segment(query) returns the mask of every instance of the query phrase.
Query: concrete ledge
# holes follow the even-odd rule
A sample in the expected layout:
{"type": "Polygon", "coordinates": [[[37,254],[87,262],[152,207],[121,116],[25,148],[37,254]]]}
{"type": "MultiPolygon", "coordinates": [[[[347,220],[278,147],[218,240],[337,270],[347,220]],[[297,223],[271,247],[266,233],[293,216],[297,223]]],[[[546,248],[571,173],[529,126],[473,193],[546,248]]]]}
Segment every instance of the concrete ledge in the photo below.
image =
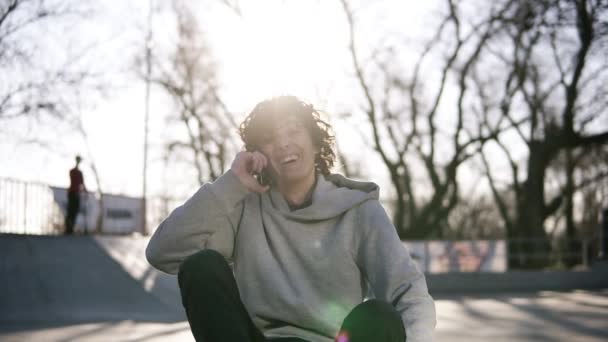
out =
{"type": "MultiPolygon", "coordinates": [[[[110,256],[107,250],[91,236],[36,236],[0,234],[0,307],[0,332],[17,327],[19,322],[42,324],[49,322],[106,322],[124,321],[176,323],[185,320],[185,315],[179,305],[163,301],[168,295],[158,296],[154,290],[156,282],[152,272],[147,272],[141,265],[135,244],[129,240],[112,239],[106,242],[124,242],[126,246],[132,247],[128,250],[115,249],[117,260],[110,256]],[[140,277],[134,277],[132,272],[142,269],[140,277]],[[149,289],[141,285],[149,283],[149,289]]],[[[169,290],[156,292],[171,294],[169,290]]]]}
{"type": "Polygon", "coordinates": [[[579,289],[603,289],[608,288],[608,264],[594,266],[591,270],[585,271],[513,271],[502,273],[460,273],[426,274],[426,280],[431,294],[457,294],[468,294],[490,292],[510,292],[541,291],[545,290],[552,291],[561,291],[579,289]]]}

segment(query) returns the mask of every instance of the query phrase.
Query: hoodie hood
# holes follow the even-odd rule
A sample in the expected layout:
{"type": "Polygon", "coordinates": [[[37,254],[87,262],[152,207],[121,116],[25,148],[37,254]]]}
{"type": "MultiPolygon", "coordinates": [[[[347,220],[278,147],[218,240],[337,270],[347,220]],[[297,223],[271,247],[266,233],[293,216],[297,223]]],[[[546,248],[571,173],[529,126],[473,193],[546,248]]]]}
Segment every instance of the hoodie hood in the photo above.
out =
{"type": "Polygon", "coordinates": [[[261,196],[266,208],[278,211],[287,218],[303,222],[310,221],[326,220],[340,215],[346,211],[368,200],[378,200],[379,196],[379,186],[372,182],[363,182],[352,180],[338,174],[331,174],[327,176],[318,175],[316,184],[312,196],[312,205],[303,208],[291,211],[287,202],[277,188],[273,187],[272,189],[261,196]]]}

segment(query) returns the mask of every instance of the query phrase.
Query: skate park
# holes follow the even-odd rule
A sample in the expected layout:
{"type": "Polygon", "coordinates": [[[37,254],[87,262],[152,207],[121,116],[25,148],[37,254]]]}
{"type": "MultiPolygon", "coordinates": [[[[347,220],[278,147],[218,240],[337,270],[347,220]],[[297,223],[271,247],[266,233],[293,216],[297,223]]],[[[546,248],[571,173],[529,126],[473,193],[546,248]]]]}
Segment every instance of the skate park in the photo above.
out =
{"type": "MultiPolygon", "coordinates": [[[[93,193],[81,206],[73,235],[64,235],[65,189],[1,179],[0,206],[5,209],[0,234],[0,341],[194,341],[182,305],[176,277],[156,270],[146,261],[145,250],[150,236],[141,235],[141,201],[136,198],[106,195],[104,225],[101,230],[95,230],[100,208],[93,193]],[[41,215],[24,215],[28,212],[39,212],[41,215]]],[[[426,271],[427,286],[435,301],[437,316],[436,341],[604,341],[608,336],[608,262],[580,255],[582,266],[572,270],[507,270],[504,258],[505,250],[503,243],[485,244],[479,240],[452,244],[452,256],[438,264],[431,255],[433,250],[446,244],[431,242],[405,243],[410,253],[426,271]],[[480,259],[466,253],[464,246],[472,246],[485,256],[480,259]]]]}
{"type": "MultiPolygon", "coordinates": [[[[276,304],[267,316],[297,330],[304,327],[302,336],[332,336],[339,315],[332,299],[355,293],[357,301],[367,285],[382,287],[384,282],[361,277],[369,270],[396,280],[382,293],[402,313],[424,307],[429,314],[435,304],[435,341],[608,341],[608,6],[604,0],[557,1],[74,1],[74,0],[0,0],[0,341],[195,341],[184,307],[206,301],[182,299],[176,277],[157,270],[146,261],[145,249],[159,224],[203,187],[232,172],[224,185],[187,213],[208,211],[202,219],[180,221],[162,239],[180,255],[172,260],[174,267],[194,249],[229,240],[207,222],[222,222],[223,232],[230,233],[217,205],[245,189],[249,194],[267,186],[289,212],[321,205],[323,210],[350,202],[356,187],[370,198],[390,244],[364,238],[375,234],[371,221],[355,220],[343,234],[375,250],[342,246],[340,257],[328,258],[336,249],[306,239],[320,232],[312,230],[293,243],[273,244],[286,254],[314,246],[315,253],[300,253],[313,271],[297,273],[293,258],[274,253],[272,261],[250,255],[253,281],[240,289],[263,289],[270,299],[257,304],[266,309],[277,299],[296,302],[290,310],[276,304]],[[334,297],[299,286],[275,296],[278,286],[267,286],[298,278],[312,288],[333,284],[334,297]],[[320,195],[315,190],[319,180],[346,179],[338,197],[320,195]],[[298,104],[273,114],[263,104],[288,96],[298,104]],[[414,302],[403,289],[418,288],[424,273],[428,293],[423,289],[414,302]],[[302,311],[319,324],[300,324],[302,311]],[[268,272],[274,261],[288,265],[268,272]]],[[[413,322],[403,315],[403,322],[422,337],[425,331],[411,327],[429,325],[431,314],[413,322]]],[[[335,217],[317,220],[306,211],[306,230],[315,225],[333,226],[335,217]]],[[[240,222],[256,222],[246,227],[268,228],[243,206],[240,222]]],[[[350,217],[366,214],[363,204],[347,207],[350,217]]],[[[301,233],[289,224],[276,224],[280,232],[301,233]]],[[[209,331],[224,325],[195,319],[209,331]]],[[[215,299],[215,291],[191,291],[215,299]]],[[[274,248],[244,249],[255,252],[275,251],[274,248]]],[[[242,300],[265,297],[258,293],[242,300]]]]}
{"type": "MultiPolygon", "coordinates": [[[[145,251],[151,232],[142,235],[141,198],[106,194],[103,212],[94,193],[88,193],[78,212],[74,234],[65,236],[66,188],[0,178],[0,206],[3,210],[0,228],[0,341],[194,341],[182,305],[176,277],[156,270],[146,260],[145,251]],[[98,217],[102,211],[104,225],[97,230],[98,217]]],[[[601,240],[590,241],[577,257],[579,266],[571,269],[525,270],[508,270],[506,262],[507,250],[504,241],[404,242],[412,256],[425,271],[427,284],[435,302],[437,323],[434,337],[438,341],[604,341],[608,336],[608,263],[597,256],[601,240]]],[[[155,223],[167,213],[150,203],[151,211],[160,213],[155,223]]]]}
{"type": "MultiPolygon", "coordinates": [[[[0,341],[193,341],[181,304],[176,278],[153,269],[147,264],[144,254],[147,238],[139,236],[33,236],[12,234],[0,234],[1,283],[0,300],[0,341]]],[[[437,312],[436,341],[604,341],[608,336],[608,270],[603,265],[597,265],[589,270],[574,272],[520,272],[499,274],[458,274],[426,275],[430,290],[434,298],[437,312]]]]}

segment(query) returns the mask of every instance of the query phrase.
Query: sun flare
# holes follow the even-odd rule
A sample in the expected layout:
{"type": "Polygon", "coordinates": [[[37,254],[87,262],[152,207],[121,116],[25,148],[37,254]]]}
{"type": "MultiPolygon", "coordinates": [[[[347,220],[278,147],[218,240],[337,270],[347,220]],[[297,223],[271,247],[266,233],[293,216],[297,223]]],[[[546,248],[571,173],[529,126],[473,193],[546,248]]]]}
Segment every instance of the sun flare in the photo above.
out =
{"type": "Polygon", "coordinates": [[[225,24],[231,29],[223,30],[216,44],[222,52],[224,68],[223,72],[232,94],[238,102],[251,103],[274,95],[291,94],[310,99],[318,96],[320,92],[327,92],[333,86],[332,82],[344,74],[346,67],[343,62],[348,40],[345,23],[338,8],[316,2],[291,2],[288,7],[281,1],[264,1],[244,9],[244,19],[225,24]]]}

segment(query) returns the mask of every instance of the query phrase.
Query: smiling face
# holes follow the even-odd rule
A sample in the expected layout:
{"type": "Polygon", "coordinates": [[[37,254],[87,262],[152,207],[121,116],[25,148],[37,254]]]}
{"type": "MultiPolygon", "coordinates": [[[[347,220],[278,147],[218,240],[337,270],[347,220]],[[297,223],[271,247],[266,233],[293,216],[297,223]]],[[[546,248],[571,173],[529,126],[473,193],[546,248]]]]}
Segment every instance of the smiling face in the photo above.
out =
{"type": "Polygon", "coordinates": [[[239,133],[244,143],[247,151],[261,151],[269,160],[268,170],[271,177],[278,186],[280,191],[288,189],[298,192],[308,185],[313,186],[317,172],[323,175],[329,175],[335,158],[333,147],[334,139],[330,124],[321,119],[321,114],[312,105],[302,101],[294,96],[285,95],[273,98],[258,103],[250,114],[239,124],[239,133]],[[299,183],[304,180],[308,182],[299,183]]]}
{"type": "Polygon", "coordinates": [[[267,132],[262,139],[259,145],[260,152],[264,154],[268,159],[270,167],[269,170],[272,176],[275,180],[279,188],[286,188],[301,184],[307,184],[314,183],[315,173],[315,156],[320,149],[314,145],[312,138],[305,126],[294,117],[290,117],[284,121],[276,124],[269,128],[267,132]]]}

